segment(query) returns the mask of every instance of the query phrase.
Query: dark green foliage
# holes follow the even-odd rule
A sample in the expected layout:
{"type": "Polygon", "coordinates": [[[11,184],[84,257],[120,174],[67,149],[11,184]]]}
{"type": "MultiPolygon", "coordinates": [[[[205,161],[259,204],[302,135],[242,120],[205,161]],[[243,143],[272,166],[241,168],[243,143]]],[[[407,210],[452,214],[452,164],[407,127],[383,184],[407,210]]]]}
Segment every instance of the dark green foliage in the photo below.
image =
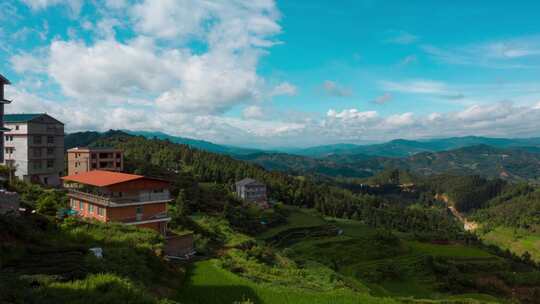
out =
{"type": "Polygon", "coordinates": [[[64,139],[64,145],[66,150],[76,147],[84,147],[91,146],[93,142],[97,140],[102,137],[110,136],[116,133],[121,133],[118,131],[111,130],[103,133],[92,131],[78,132],[67,134],[64,139]]]}
{"type": "Polygon", "coordinates": [[[236,159],[244,160],[261,166],[268,170],[284,172],[295,175],[318,175],[336,177],[354,177],[358,178],[372,176],[372,171],[345,164],[340,164],[339,162],[328,159],[319,159],[282,153],[272,153],[260,152],[246,155],[234,155],[236,159]]]}
{"type": "Polygon", "coordinates": [[[534,232],[540,232],[540,190],[533,191],[529,186],[522,185],[513,187],[506,191],[500,196],[494,199],[488,203],[488,208],[477,211],[473,216],[473,219],[484,223],[489,227],[506,226],[516,228],[522,228],[534,232]]]}
{"type": "Polygon", "coordinates": [[[507,184],[503,181],[498,179],[494,180],[488,180],[475,175],[468,176],[446,175],[438,175],[426,180],[425,183],[426,187],[433,190],[434,192],[447,195],[450,201],[448,203],[452,204],[456,209],[463,212],[467,212],[472,210],[481,208],[487,205],[488,201],[500,194],[507,184]]]}
{"type": "Polygon", "coordinates": [[[161,253],[162,241],[161,236],[150,230],[141,230],[134,227],[115,224],[110,224],[83,222],[70,218],[59,224],[42,215],[27,215],[23,216],[0,216],[0,302],[17,303],[108,303],[122,301],[129,303],[157,303],[156,297],[151,292],[154,287],[165,291],[179,279],[179,273],[170,268],[155,254],[161,253]],[[90,247],[103,247],[104,258],[99,259],[89,252],[90,247]]]}
{"type": "MultiPolygon", "coordinates": [[[[133,136],[122,134],[117,134],[99,140],[93,144],[100,146],[114,146],[125,150],[125,166],[127,171],[148,175],[160,176],[181,183],[184,178],[190,175],[198,182],[222,184],[229,188],[237,181],[246,177],[254,178],[263,182],[268,186],[270,195],[277,200],[284,201],[297,205],[304,205],[313,206],[315,194],[307,195],[302,195],[304,191],[315,187],[313,184],[293,178],[285,174],[274,172],[268,172],[257,166],[233,159],[227,156],[215,154],[194,149],[184,145],[176,144],[167,141],[133,136]]],[[[190,194],[186,193],[187,199],[190,199],[190,194]]],[[[184,186],[178,185],[179,189],[184,186]]]]}
{"type": "Polygon", "coordinates": [[[391,168],[398,168],[402,170],[407,170],[416,174],[428,176],[440,174],[465,175],[477,175],[487,178],[499,178],[514,182],[526,181],[539,183],[540,179],[540,153],[521,148],[500,149],[485,145],[469,146],[453,150],[437,152],[423,152],[411,155],[403,155],[398,158],[376,157],[366,159],[364,158],[357,159],[353,156],[330,156],[323,160],[332,161],[342,166],[366,169],[376,172],[391,168]]]}

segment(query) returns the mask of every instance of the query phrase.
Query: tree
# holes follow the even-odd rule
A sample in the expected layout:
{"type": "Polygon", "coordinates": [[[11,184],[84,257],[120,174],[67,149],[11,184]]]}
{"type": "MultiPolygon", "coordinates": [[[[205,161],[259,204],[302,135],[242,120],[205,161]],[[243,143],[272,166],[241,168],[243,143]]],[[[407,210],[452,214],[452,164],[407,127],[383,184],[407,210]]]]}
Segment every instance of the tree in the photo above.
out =
{"type": "Polygon", "coordinates": [[[61,207],[55,195],[53,194],[43,194],[43,195],[39,197],[36,203],[36,208],[37,212],[42,214],[49,215],[55,215],[60,207],[61,207]]]}
{"type": "Polygon", "coordinates": [[[191,213],[189,201],[186,198],[185,192],[184,190],[180,190],[177,197],[176,202],[177,211],[178,215],[183,216],[188,215],[191,213]]]}

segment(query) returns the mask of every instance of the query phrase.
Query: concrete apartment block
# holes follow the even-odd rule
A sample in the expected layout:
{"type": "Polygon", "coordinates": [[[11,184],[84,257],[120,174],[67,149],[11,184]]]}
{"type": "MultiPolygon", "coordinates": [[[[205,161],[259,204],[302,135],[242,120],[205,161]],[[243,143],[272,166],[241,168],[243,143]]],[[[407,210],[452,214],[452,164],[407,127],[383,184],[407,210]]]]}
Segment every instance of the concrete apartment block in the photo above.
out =
{"type": "Polygon", "coordinates": [[[65,170],[64,149],[64,124],[47,114],[8,114],[4,116],[4,126],[11,130],[4,132],[4,138],[5,144],[4,151],[5,157],[3,164],[11,167],[15,169],[15,176],[22,180],[45,185],[56,186],[61,184],[60,178],[65,170]]]}

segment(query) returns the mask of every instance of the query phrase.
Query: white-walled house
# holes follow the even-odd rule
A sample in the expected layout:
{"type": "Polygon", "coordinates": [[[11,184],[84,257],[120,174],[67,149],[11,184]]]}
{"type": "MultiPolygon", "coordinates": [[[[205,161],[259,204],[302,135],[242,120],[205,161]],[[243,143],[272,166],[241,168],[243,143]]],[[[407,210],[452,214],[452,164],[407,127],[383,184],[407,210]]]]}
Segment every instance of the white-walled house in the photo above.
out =
{"type": "Polygon", "coordinates": [[[64,127],[63,123],[46,114],[42,113],[40,114],[6,114],[4,117],[4,125],[9,131],[4,132],[4,140],[5,144],[4,153],[5,157],[4,164],[15,168],[15,175],[20,179],[31,182],[46,185],[57,186],[61,184],[60,178],[63,174],[65,170],[64,143],[64,127]]]}

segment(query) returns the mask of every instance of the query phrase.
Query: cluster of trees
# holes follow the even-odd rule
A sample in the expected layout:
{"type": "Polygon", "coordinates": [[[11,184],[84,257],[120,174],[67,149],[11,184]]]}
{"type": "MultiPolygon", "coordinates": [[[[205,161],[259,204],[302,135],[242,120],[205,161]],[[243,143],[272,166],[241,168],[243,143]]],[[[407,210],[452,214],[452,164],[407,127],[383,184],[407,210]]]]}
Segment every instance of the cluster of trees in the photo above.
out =
{"type": "Polygon", "coordinates": [[[456,209],[462,212],[466,212],[485,207],[489,201],[501,193],[508,184],[504,181],[499,179],[489,180],[476,175],[466,175],[462,176],[445,174],[430,177],[423,182],[424,187],[431,190],[436,193],[447,195],[450,201],[456,209]]]}
{"type": "Polygon", "coordinates": [[[540,190],[525,184],[508,186],[506,190],[499,196],[488,202],[488,207],[477,211],[473,215],[474,220],[482,222],[487,229],[498,226],[502,226],[525,229],[531,232],[540,232],[540,190]]]}

